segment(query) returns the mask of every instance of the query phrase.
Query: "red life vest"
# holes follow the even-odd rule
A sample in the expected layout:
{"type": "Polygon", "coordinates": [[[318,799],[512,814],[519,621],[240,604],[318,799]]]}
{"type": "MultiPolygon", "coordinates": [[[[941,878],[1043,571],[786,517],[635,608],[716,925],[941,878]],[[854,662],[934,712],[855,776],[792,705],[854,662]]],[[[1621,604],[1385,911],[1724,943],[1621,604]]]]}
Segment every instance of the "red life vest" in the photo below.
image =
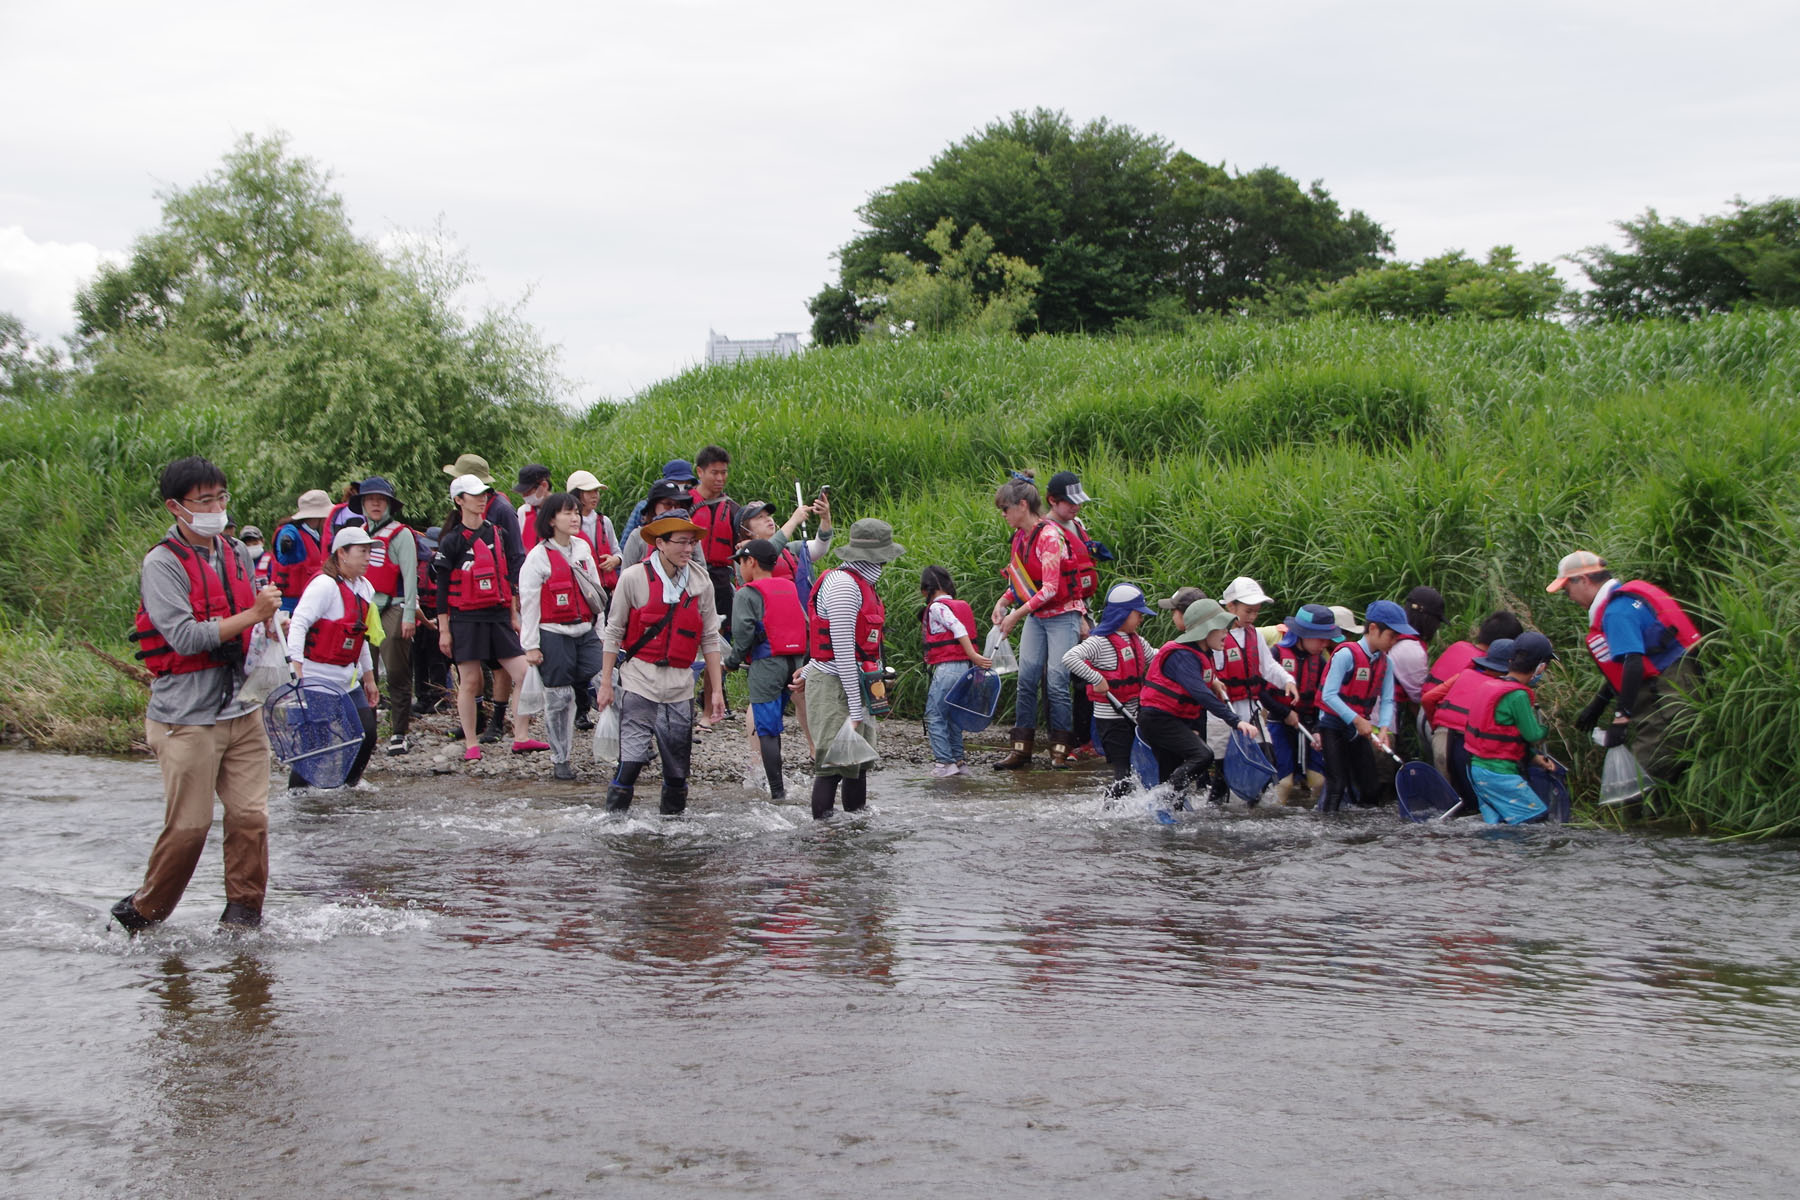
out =
{"type": "Polygon", "coordinates": [[[732,565],[735,546],[735,530],[736,504],[725,494],[713,500],[704,499],[697,488],[690,490],[691,508],[690,519],[701,529],[700,548],[708,567],[726,567],[732,565]]]}
{"type": "Polygon", "coordinates": [[[1318,690],[1323,681],[1329,662],[1328,653],[1309,654],[1297,643],[1291,646],[1277,646],[1275,651],[1278,663],[1294,678],[1298,698],[1293,707],[1304,712],[1316,712],[1318,708],[1318,690]]]}
{"type": "Polygon", "coordinates": [[[522,547],[528,553],[539,541],[536,526],[536,507],[529,502],[522,501],[516,510],[519,519],[522,547]]]}
{"type": "MultiPolygon", "coordinates": [[[[280,589],[285,599],[298,600],[313,577],[319,573],[323,558],[323,552],[319,536],[308,526],[299,522],[293,522],[289,525],[298,533],[304,556],[300,563],[288,564],[276,561],[272,567],[271,582],[280,589]]],[[[278,544],[281,537],[278,530],[276,537],[278,544]]]]}
{"type": "MultiPolygon", "coordinates": [[[[233,545],[225,539],[214,540],[214,553],[220,568],[208,568],[197,552],[176,537],[163,540],[181,562],[188,577],[190,606],[195,620],[202,621],[228,617],[252,607],[256,598],[250,577],[244,575],[233,545]]],[[[135,655],[154,676],[186,674],[229,664],[228,645],[194,655],[177,654],[152,623],[140,598],[130,639],[140,646],[135,655]]],[[[248,651],[251,632],[248,628],[238,636],[239,662],[248,651]]]]}
{"type": "Polygon", "coordinates": [[[1427,720],[1435,727],[1442,728],[1434,717],[1439,705],[1424,701],[1423,697],[1439,686],[1463,672],[1483,652],[1474,643],[1465,640],[1452,643],[1431,665],[1421,690],[1421,704],[1427,720]]]}
{"type": "Polygon", "coordinates": [[[1213,655],[1215,677],[1225,683],[1228,701],[1242,701],[1257,698],[1263,690],[1264,682],[1259,661],[1264,650],[1260,633],[1254,629],[1244,630],[1235,628],[1228,630],[1224,647],[1213,655]],[[1245,643],[1240,647],[1233,639],[1234,634],[1242,635],[1245,643]]]}
{"type": "MultiPolygon", "coordinates": [[[[574,536],[579,537],[588,544],[593,553],[596,566],[604,559],[615,555],[617,551],[598,543],[605,540],[602,535],[598,540],[577,529],[574,536]]],[[[615,591],[620,577],[620,570],[616,567],[598,571],[600,581],[609,593],[615,591]]],[[[596,521],[596,533],[604,534],[603,517],[596,521]]]]}
{"type": "Polygon", "coordinates": [[[1142,684],[1140,706],[1164,711],[1181,720],[1191,722],[1205,713],[1203,705],[1167,673],[1166,664],[1174,653],[1193,654],[1202,670],[1203,679],[1210,684],[1213,677],[1211,655],[1193,644],[1172,640],[1161,647],[1151,661],[1142,684]]]}
{"type": "Polygon", "coordinates": [[[1081,594],[1084,599],[1098,591],[1097,566],[1093,558],[1085,525],[1076,517],[1073,531],[1063,529],[1070,553],[1065,560],[1065,573],[1072,570],[1075,574],[1079,586],[1086,586],[1087,590],[1081,594]]]}
{"type": "Polygon", "coordinates": [[[252,570],[253,576],[266,580],[270,577],[274,560],[272,553],[267,550],[263,550],[254,557],[252,570]]]}
{"type": "Polygon", "coordinates": [[[464,528],[470,542],[465,562],[452,565],[450,573],[450,606],[453,611],[468,612],[510,605],[512,597],[508,578],[504,551],[500,544],[500,534],[496,527],[485,522],[480,529],[470,533],[464,528]]]}
{"type": "Polygon", "coordinates": [[[662,583],[650,561],[646,559],[641,565],[646,576],[648,597],[644,604],[629,611],[626,631],[620,654],[621,659],[637,659],[659,666],[689,668],[698,656],[703,627],[703,617],[694,593],[685,589],[673,606],[664,600],[662,583]]]}
{"type": "Polygon", "coordinates": [[[436,552],[427,550],[423,542],[415,537],[418,606],[421,613],[428,615],[435,615],[437,611],[437,589],[432,570],[436,552]]]}
{"type": "Polygon", "coordinates": [[[1021,604],[1044,584],[1044,574],[1039,546],[1045,530],[1051,528],[1061,535],[1068,552],[1063,557],[1059,574],[1061,599],[1086,599],[1094,594],[1098,587],[1097,572],[1084,544],[1077,547],[1079,539],[1071,537],[1054,520],[1043,518],[1029,530],[1015,531],[1011,543],[1011,561],[1007,571],[1021,604]],[[1016,576],[1022,568],[1026,586],[1022,591],[1016,576]]]}
{"type": "Polygon", "coordinates": [[[932,635],[928,621],[930,603],[943,603],[963,625],[972,641],[977,627],[972,609],[965,601],[953,598],[946,598],[941,601],[928,602],[926,611],[921,614],[924,661],[929,665],[968,660],[957,638],[947,633],[932,635]]]}
{"type": "MultiPolygon", "coordinates": [[[[364,576],[376,593],[398,600],[403,595],[403,582],[399,566],[392,556],[392,543],[395,537],[404,530],[410,538],[411,530],[401,522],[394,520],[385,523],[380,530],[371,532],[372,542],[369,548],[369,566],[364,576]]],[[[415,540],[415,558],[418,544],[415,540]]]]}
{"type": "Polygon", "coordinates": [[[798,559],[790,548],[783,547],[773,568],[774,577],[792,581],[796,579],[798,574],[798,559]]]}
{"type": "Polygon", "coordinates": [[[596,615],[577,583],[572,564],[552,542],[545,545],[549,574],[540,591],[539,618],[542,623],[562,625],[577,625],[592,621],[596,615]]]}
{"type": "Polygon", "coordinates": [[[807,652],[808,618],[800,602],[797,590],[792,580],[773,577],[766,577],[745,585],[761,594],[763,601],[763,615],[760,640],[751,648],[750,659],[755,660],[772,656],[798,656],[807,652]]]}
{"type": "Polygon", "coordinates": [[[1435,707],[1434,715],[1430,718],[1434,729],[1463,731],[1467,729],[1470,713],[1488,683],[1497,678],[1475,666],[1471,664],[1456,674],[1450,688],[1435,707]]]}
{"type": "Polygon", "coordinates": [[[1341,683],[1338,697],[1356,713],[1372,721],[1380,703],[1383,682],[1387,668],[1387,660],[1384,654],[1369,655],[1363,648],[1360,641],[1348,641],[1339,648],[1352,654],[1353,667],[1341,683]]]}
{"type": "Polygon", "coordinates": [[[338,618],[319,619],[309,626],[305,635],[304,654],[307,661],[336,666],[350,666],[358,663],[367,634],[368,603],[340,579],[335,581],[342,605],[342,615],[338,618]]]}
{"type": "Polygon", "coordinates": [[[1127,708],[1139,700],[1150,663],[1150,655],[1147,644],[1139,635],[1114,633],[1104,636],[1114,651],[1116,662],[1111,670],[1097,670],[1106,682],[1109,691],[1103,695],[1091,685],[1087,685],[1088,698],[1096,705],[1107,705],[1106,695],[1110,695],[1122,707],[1127,708]]]}
{"type": "Polygon", "coordinates": [[[811,619],[810,658],[815,661],[833,661],[835,653],[831,638],[830,623],[816,604],[824,582],[833,572],[842,571],[858,585],[862,601],[856,620],[854,634],[855,657],[865,669],[875,669],[881,662],[885,610],[868,582],[855,572],[834,566],[821,574],[814,588],[815,611],[811,619]]]}
{"type": "Polygon", "coordinates": [[[1613,658],[1602,627],[1605,610],[1620,594],[1628,594],[1648,604],[1663,628],[1663,636],[1658,646],[1648,647],[1643,659],[1643,673],[1646,680],[1654,678],[1661,673],[1651,662],[1651,656],[1664,653],[1678,643],[1684,652],[1702,640],[1699,632],[1682,608],[1669,594],[1655,585],[1640,580],[1622,583],[1601,607],[1599,616],[1592,620],[1586,639],[1588,649],[1608,682],[1616,692],[1623,690],[1623,664],[1613,658]]]}
{"type": "Polygon", "coordinates": [[[1511,761],[1524,761],[1528,752],[1528,745],[1515,726],[1498,723],[1495,712],[1499,702],[1513,692],[1524,690],[1535,704],[1535,696],[1527,685],[1509,677],[1479,676],[1479,689],[1472,689],[1472,700],[1464,732],[1464,748],[1472,757],[1511,761]]]}

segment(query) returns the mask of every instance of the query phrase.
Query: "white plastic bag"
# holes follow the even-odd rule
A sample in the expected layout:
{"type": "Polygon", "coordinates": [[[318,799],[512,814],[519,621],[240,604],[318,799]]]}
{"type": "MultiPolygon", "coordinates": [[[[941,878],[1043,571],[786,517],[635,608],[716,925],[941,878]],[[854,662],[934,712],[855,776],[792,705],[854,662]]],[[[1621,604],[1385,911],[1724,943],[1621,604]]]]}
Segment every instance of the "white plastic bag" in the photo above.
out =
{"type": "Polygon", "coordinates": [[[258,624],[252,632],[250,649],[246,659],[246,679],[239,691],[239,699],[246,703],[259,705],[278,688],[291,681],[291,666],[287,659],[283,639],[267,635],[265,624],[258,624]]]}
{"type": "Polygon", "coordinates": [[[1018,660],[1001,628],[997,625],[991,628],[985,643],[983,654],[992,661],[992,671],[998,676],[1017,672],[1019,668],[1018,660]]]}
{"type": "Polygon", "coordinates": [[[616,762],[620,754],[620,728],[619,705],[615,702],[602,711],[595,720],[592,742],[592,753],[596,762],[616,762]]]}
{"type": "Polygon", "coordinates": [[[1603,805],[1620,805],[1641,798],[1648,789],[1648,783],[1635,756],[1627,746],[1619,745],[1608,750],[1604,760],[1601,799],[1603,805]]]}
{"type": "Polygon", "coordinates": [[[853,722],[846,720],[830,744],[822,763],[825,767],[852,767],[873,762],[878,756],[876,751],[857,731],[853,722]]]}
{"type": "Polygon", "coordinates": [[[535,717],[543,715],[546,710],[546,690],[537,666],[528,666],[524,680],[518,689],[513,708],[515,715],[522,717],[535,717]]]}

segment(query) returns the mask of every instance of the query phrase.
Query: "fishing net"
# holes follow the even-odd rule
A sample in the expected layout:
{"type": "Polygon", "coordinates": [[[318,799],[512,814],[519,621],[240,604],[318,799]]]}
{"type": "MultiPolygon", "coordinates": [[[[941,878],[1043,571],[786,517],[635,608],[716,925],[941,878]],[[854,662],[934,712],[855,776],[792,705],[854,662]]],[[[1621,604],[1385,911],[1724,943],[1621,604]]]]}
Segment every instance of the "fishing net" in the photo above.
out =
{"type": "Polygon", "coordinates": [[[1265,754],[1260,742],[1237,729],[1230,734],[1223,766],[1224,777],[1231,792],[1249,804],[1256,803],[1267,786],[1276,779],[1276,771],[1265,754]]]}
{"type": "Polygon", "coordinates": [[[1534,761],[1527,768],[1526,775],[1528,783],[1547,807],[1549,819],[1558,823],[1567,823],[1571,816],[1572,800],[1566,784],[1567,770],[1559,764],[1554,772],[1546,770],[1534,761]]]}
{"type": "Polygon", "coordinates": [[[1403,764],[1396,773],[1395,784],[1399,812],[1404,819],[1414,822],[1424,822],[1443,818],[1462,807],[1463,801],[1449,781],[1433,766],[1420,760],[1403,764]]]}
{"type": "Polygon", "coordinates": [[[334,685],[320,681],[303,679],[283,685],[270,694],[263,707],[264,722],[274,756],[313,787],[327,789],[343,786],[363,740],[362,723],[353,696],[334,685]]]}
{"type": "Polygon", "coordinates": [[[1160,784],[1160,768],[1153,749],[1146,743],[1140,734],[1134,733],[1131,755],[1131,767],[1141,786],[1145,788],[1151,788],[1160,784]]]}
{"type": "Polygon", "coordinates": [[[1002,681],[996,672],[973,666],[953,685],[945,700],[949,720],[964,733],[982,731],[990,725],[998,704],[1002,681]]]}

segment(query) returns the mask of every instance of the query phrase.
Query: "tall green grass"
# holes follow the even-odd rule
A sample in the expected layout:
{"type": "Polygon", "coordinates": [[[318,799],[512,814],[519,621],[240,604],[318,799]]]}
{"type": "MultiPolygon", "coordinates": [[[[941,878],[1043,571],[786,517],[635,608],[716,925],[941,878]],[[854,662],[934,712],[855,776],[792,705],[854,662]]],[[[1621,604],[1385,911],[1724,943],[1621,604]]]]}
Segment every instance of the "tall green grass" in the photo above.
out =
{"type": "MultiPolygon", "coordinates": [[[[1193,583],[1215,594],[1235,574],[1255,575],[1286,612],[1307,601],[1361,605],[1430,582],[1449,599],[1443,645],[1496,607],[1513,607],[1567,652],[1544,694],[1565,716],[1581,705],[1599,681],[1580,646],[1586,616],[1542,587],[1567,549],[1598,548],[1622,572],[1664,582],[1713,629],[1712,667],[1695,707],[1696,763],[1674,805],[1674,821],[1733,835],[1789,832],[1800,818],[1800,785],[1784,761],[1800,700],[1791,684],[1800,593],[1793,532],[1800,508],[1792,481],[1800,464],[1800,316],[1767,313],[1573,330],[1546,323],[1412,325],[1327,318],[1289,324],[1217,323],[1177,336],[895,343],[691,371],[638,397],[544,427],[523,446],[486,448],[499,477],[527,461],[592,470],[613,489],[605,503],[620,521],[666,461],[716,442],[732,451],[731,494],[786,504],[795,483],[833,485],[839,526],[869,514],[890,520],[908,551],[881,583],[893,617],[901,712],[915,712],[926,683],[917,663],[917,571],[934,561],[949,568],[983,622],[999,590],[1006,535],[990,496],[1009,468],[1076,469],[1099,502],[1083,515],[1120,557],[1103,576],[1137,580],[1156,593],[1193,583]]],[[[0,532],[0,601],[56,625],[115,642],[128,619],[136,560],[164,523],[154,505],[154,471],[174,454],[206,451],[230,468],[248,459],[242,433],[212,408],[175,408],[160,415],[0,412],[0,498],[32,519],[0,532]]],[[[1585,772],[1598,762],[1591,746],[1559,727],[1556,743],[1585,772]]],[[[445,507],[434,497],[404,497],[415,516],[445,507]]],[[[253,481],[259,494],[283,494],[284,481],[253,481]]],[[[276,514],[238,513],[267,527],[276,514]]]]}

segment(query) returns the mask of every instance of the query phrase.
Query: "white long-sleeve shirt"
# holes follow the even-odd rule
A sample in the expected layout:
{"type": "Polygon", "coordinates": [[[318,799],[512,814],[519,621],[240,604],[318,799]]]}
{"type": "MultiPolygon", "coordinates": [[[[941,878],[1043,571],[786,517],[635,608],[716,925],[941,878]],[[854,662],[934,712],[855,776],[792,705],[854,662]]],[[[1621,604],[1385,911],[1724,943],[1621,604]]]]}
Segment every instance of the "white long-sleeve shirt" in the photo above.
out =
{"type": "MultiPolygon", "coordinates": [[[[357,664],[336,665],[317,662],[305,657],[305,640],[308,629],[319,620],[343,620],[346,608],[336,580],[322,573],[309,582],[290,617],[287,641],[287,656],[292,663],[304,663],[303,679],[332,683],[348,692],[355,689],[363,675],[372,670],[372,657],[368,641],[364,641],[357,664]]],[[[348,584],[354,594],[372,605],[375,593],[366,578],[358,578],[348,584]]]]}
{"type": "Polygon", "coordinates": [[[583,572],[598,590],[600,584],[596,562],[588,543],[579,538],[571,538],[567,549],[552,542],[540,542],[529,551],[521,567],[519,589],[521,623],[520,638],[522,648],[527,651],[540,648],[540,631],[546,631],[572,637],[582,636],[595,626],[592,621],[575,624],[542,623],[541,618],[541,593],[551,574],[549,554],[552,548],[560,552],[569,563],[572,570],[583,572]]]}

